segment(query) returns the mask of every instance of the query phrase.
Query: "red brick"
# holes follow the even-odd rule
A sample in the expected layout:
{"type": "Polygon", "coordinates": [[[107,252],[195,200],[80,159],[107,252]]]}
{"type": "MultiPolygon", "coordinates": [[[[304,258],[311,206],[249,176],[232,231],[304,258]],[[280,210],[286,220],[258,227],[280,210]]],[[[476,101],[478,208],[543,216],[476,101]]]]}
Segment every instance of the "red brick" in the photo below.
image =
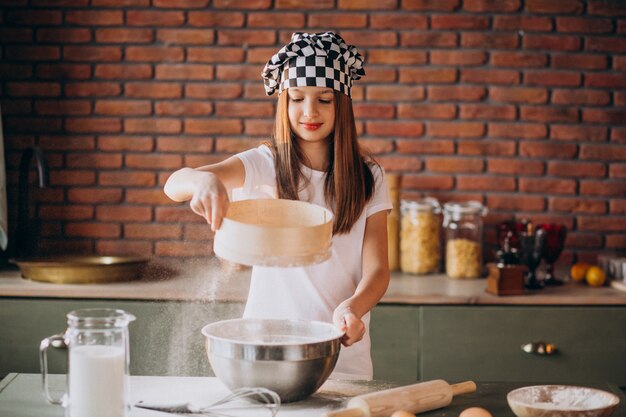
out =
{"type": "Polygon", "coordinates": [[[130,46],[126,48],[125,60],[129,61],[142,62],[179,62],[183,61],[184,55],[184,49],[180,47],[156,46],[130,46]]]}
{"type": "Polygon", "coordinates": [[[547,103],[548,97],[547,89],[543,88],[533,88],[511,87],[491,87],[489,90],[489,95],[491,99],[498,102],[513,103],[547,103]]]}
{"type": "Polygon", "coordinates": [[[511,70],[480,69],[470,68],[466,69],[465,68],[461,70],[460,81],[467,83],[490,84],[490,85],[497,84],[519,84],[521,78],[519,71],[511,70]]]}
{"type": "Polygon", "coordinates": [[[121,171],[103,171],[99,172],[99,184],[106,186],[142,186],[147,187],[156,185],[156,178],[154,172],[140,171],[132,171],[125,170],[121,171]]]}
{"type": "Polygon", "coordinates": [[[397,82],[398,77],[397,75],[398,71],[396,69],[392,68],[370,67],[368,71],[366,79],[360,80],[366,83],[376,83],[393,82],[397,82]]]}
{"type": "Polygon", "coordinates": [[[626,128],[619,128],[615,127],[611,129],[611,141],[617,143],[626,143],[626,128]]]}
{"type": "Polygon", "coordinates": [[[402,3],[402,8],[407,10],[422,11],[452,11],[457,10],[460,6],[460,0],[403,0],[402,3]]]}
{"type": "Polygon", "coordinates": [[[614,105],[619,106],[626,106],[626,92],[615,92],[613,93],[614,101],[614,105]]]}
{"type": "Polygon", "coordinates": [[[398,104],[398,118],[421,119],[454,119],[457,113],[456,106],[452,104],[398,104]]]}
{"type": "Polygon", "coordinates": [[[59,60],[61,56],[60,48],[57,46],[27,46],[24,45],[20,46],[5,46],[5,58],[9,60],[18,61],[48,61],[59,60]]]}
{"type": "Polygon", "coordinates": [[[460,155],[472,155],[495,156],[514,156],[516,153],[516,143],[513,141],[473,140],[464,140],[458,142],[457,147],[458,148],[457,153],[460,155]]]}
{"type": "Polygon", "coordinates": [[[173,238],[180,238],[182,231],[180,225],[149,224],[126,224],[124,227],[124,237],[129,238],[150,239],[155,240],[173,238]]]}
{"type": "MultiPolygon", "coordinates": [[[[0,76],[3,80],[16,79],[27,79],[32,77],[32,65],[16,64],[4,64],[0,63],[0,76]]],[[[40,77],[41,78],[50,78],[48,77],[40,77]]]]}
{"type": "Polygon", "coordinates": [[[240,9],[266,9],[270,8],[272,4],[272,0],[213,0],[213,6],[217,8],[240,9]]]}
{"type": "Polygon", "coordinates": [[[49,220],[88,220],[93,218],[94,210],[92,206],[78,205],[71,206],[69,205],[43,205],[39,207],[39,215],[42,219],[49,220]]]}
{"type": "Polygon", "coordinates": [[[427,60],[426,52],[415,50],[399,50],[375,49],[370,51],[368,57],[368,63],[373,64],[400,65],[414,65],[425,64],[427,60]]]}
{"type": "Polygon", "coordinates": [[[594,54],[554,54],[552,57],[552,67],[559,69],[603,69],[608,67],[608,61],[607,56],[594,54]]]}
{"type": "Polygon", "coordinates": [[[65,95],[69,97],[74,96],[84,97],[107,96],[118,96],[121,92],[121,87],[119,83],[111,82],[81,82],[79,83],[69,83],[65,84],[65,95]]]}
{"type": "Polygon", "coordinates": [[[548,133],[548,130],[545,125],[536,123],[489,123],[488,129],[489,137],[493,137],[511,139],[542,139],[546,137],[548,133]]]}
{"type": "Polygon", "coordinates": [[[590,51],[603,52],[608,52],[619,53],[623,54],[626,53],[626,42],[624,42],[623,38],[617,37],[609,37],[591,36],[586,38],[586,49],[590,51]]]}
{"type": "Polygon", "coordinates": [[[514,33],[471,32],[463,32],[461,35],[461,46],[467,48],[496,49],[514,49],[519,46],[518,35],[514,33]]]}
{"type": "Polygon", "coordinates": [[[107,169],[112,168],[121,168],[122,164],[122,155],[113,153],[74,153],[66,155],[66,163],[69,168],[103,168],[107,169]]]}
{"type": "Polygon", "coordinates": [[[571,159],[576,157],[578,148],[576,144],[535,142],[521,142],[519,152],[520,156],[533,157],[548,158],[571,159]]]}
{"type": "Polygon", "coordinates": [[[182,123],[179,119],[162,117],[157,119],[151,118],[124,118],[124,132],[133,134],[138,133],[176,134],[177,133],[181,133],[182,129],[182,123]]]}
{"type": "Polygon", "coordinates": [[[163,64],[155,66],[155,79],[160,80],[210,80],[214,78],[213,73],[213,65],[190,64],[186,64],[163,64]]]}
{"type": "Polygon", "coordinates": [[[54,186],[65,186],[88,185],[95,185],[96,177],[95,171],[79,170],[73,170],[65,169],[61,171],[54,170],[50,172],[50,184],[54,186]]]}
{"type": "Polygon", "coordinates": [[[396,156],[378,155],[376,158],[379,163],[384,167],[387,172],[394,170],[417,172],[422,170],[422,164],[421,160],[417,157],[413,156],[396,156]]]}
{"type": "Polygon", "coordinates": [[[612,232],[622,232],[626,231],[626,217],[621,217],[613,216],[609,217],[603,216],[577,216],[577,222],[578,230],[585,231],[612,232]]]}
{"type": "Polygon", "coordinates": [[[623,195],[626,193],[626,182],[622,181],[582,180],[580,183],[580,189],[579,194],[584,195],[592,195],[609,197],[613,197],[623,195]]]}
{"type": "Polygon", "coordinates": [[[620,1],[608,0],[590,0],[588,7],[589,14],[594,15],[622,16],[626,15],[626,4],[620,1]]]}
{"type": "Polygon", "coordinates": [[[610,19],[595,19],[576,17],[556,17],[556,27],[558,32],[583,33],[600,33],[611,32],[613,28],[613,25],[610,19]]]}
{"type": "MultiPolygon", "coordinates": [[[[206,257],[212,255],[212,250],[210,245],[208,245],[204,242],[166,241],[157,241],[155,244],[155,255],[160,256],[183,257],[206,257]]],[[[278,3],[287,1],[289,0],[278,0],[278,3]]]]}
{"type": "Polygon", "coordinates": [[[184,12],[180,11],[169,11],[147,10],[126,10],[126,24],[130,26],[144,26],[155,27],[178,26],[184,25],[185,17],[184,12]]]}
{"type": "Polygon", "coordinates": [[[622,70],[622,71],[626,70],[626,57],[624,56],[614,56],[613,59],[613,68],[617,70],[622,70]]]}
{"type": "Polygon", "coordinates": [[[85,133],[117,133],[121,131],[121,121],[117,118],[67,118],[65,122],[65,129],[70,132],[85,133]]]}
{"type": "Polygon", "coordinates": [[[576,180],[570,179],[531,178],[522,177],[524,178],[519,178],[519,189],[521,192],[525,192],[549,194],[576,194],[576,180]]]}
{"type": "Polygon", "coordinates": [[[626,147],[615,145],[587,144],[580,144],[580,153],[579,158],[587,160],[612,161],[622,161],[626,160],[626,147]]]}
{"type": "Polygon", "coordinates": [[[169,199],[163,192],[162,188],[154,189],[147,189],[131,188],[126,190],[126,196],[125,201],[128,203],[137,204],[160,205],[168,205],[179,204],[169,199]]]}
{"type": "Polygon", "coordinates": [[[395,102],[408,101],[422,101],[426,95],[423,87],[391,85],[373,85],[367,87],[367,95],[368,101],[391,101],[395,102]]]}
{"type": "Polygon", "coordinates": [[[541,106],[520,106],[520,119],[539,122],[577,122],[579,118],[579,111],[575,108],[565,107],[565,108],[541,106]]]}
{"type": "MultiPolygon", "coordinates": [[[[238,153],[253,148],[257,147],[262,143],[257,139],[227,138],[217,138],[215,148],[215,153],[230,154],[238,153]]],[[[224,157],[221,158],[225,159],[224,157]]]]}
{"type": "Polygon", "coordinates": [[[178,83],[156,82],[143,83],[139,82],[133,82],[125,84],[125,93],[126,97],[141,98],[166,99],[177,99],[182,97],[182,86],[178,83]]]}
{"type": "Polygon", "coordinates": [[[7,100],[1,103],[2,105],[2,113],[5,115],[28,115],[32,113],[32,105],[30,99],[16,100],[18,99],[10,99],[12,100],[7,100]]]}
{"type": "Polygon", "coordinates": [[[585,75],[585,85],[593,87],[618,88],[626,88],[626,74],[612,73],[590,73],[585,75]]]}
{"type": "Polygon", "coordinates": [[[65,226],[65,235],[69,237],[82,237],[105,238],[112,238],[120,236],[120,227],[118,224],[86,222],[79,223],[67,223],[65,226]]]}
{"type": "Polygon", "coordinates": [[[174,1],[170,0],[155,0],[153,3],[155,7],[164,8],[178,8],[187,9],[200,8],[204,8],[208,6],[211,0],[178,0],[174,1]]]}
{"type": "Polygon", "coordinates": [[[190,11],[188,14],[188,25],[196,27],[204,27],[212,29],[216,27],[243,27],[244,23],[244,14],[239,12],[216,12],[212,11],[208,12],[202,11],[190,11]]]}
{"type": "Polygon", "coordinates": [[[580,125],[561,125],[553,124],[550,128],[550,138],[561,140],[584,141],[607,141],[607,132],[609,130],[605,127],[580,125]]]}
{"type": "Polygon", "coordinates": [[[244,133],[247,135],[268,137],[272,134],[273,130],[274,122],[271,120],[260,120],[249,119],[244,121],[244,133]]]}
{"type": "Polygon", "coordinates": [[[92,6],[103,7],[145,7],[149,5],[149,0],[92,0],[92,6]]]}
{"type": "Polygon", "coordinates": [[[616,235],[612,234],[606,236],[606,242],[605,247],[608,249],[622,250],[626,245],[626,235],[616,235]]]}
{"type": "Polygon", "coordinates": [[[280,27],[283,29],[289,29],[287,28],[298,29],[304,27],[305,23],[305,15],[302,13],[288,12],[284,13],[270,12],[254,12],[248,13],[247,22],[247,28],[273,28],[280,27]]]}
{"type": "Polygon", "coordinates": [[[18,133],[27,132],[35,132],[39,134],[54,133],[61,131],[62,127],[62,122],[61,118],[46,118],[42,117],[28,118],[16,118],[6,117],[5,122],[5,129],[13,133],[20,132],[18,133]]]}
{"type": "Polygon", "coordinates": [[[545,202],[544,197],[536,196],[531,196],[508,194],[503,195],[497,195],[487,196],[487,205],[490,210],[500,210],[520,212],[542,212],[545,208],[545,202]]]}
{"type": "Polygon", "coordinates": [[[155,114],[161,116],[207,116],[213,114],[213,104],[208,102],[188,101],[175,101],[169,100],[167,101],[159,102],[155,103],[155,114]]]}
{"type": "Polygon", "coordinates": [[[430,51],[430,63],[437,65],[467,66],[480,66],[485,64],[487,60],[487,53],[480,51],[430,51]]]}
{"type": "Polygon", "coordinates": [[[487,96],[487,88],[475,86],[453,86],[449,87],[445,86],[428,86],[428,96],[431,101],[481,101],[487,96]]]}
{"type": "Polygon", "coordinates": [[[427,125],[427,134],[429,137],[446,138],[477,138],[485,136],[485,126],[483,123],[473,122],[459,122],[455,123],[445,122],[429,122],[427,125]]]}
{"type": "Polygon", "coordinates": [[[29,8],[25,10],[10,11],[6,8],[5,17],[5,22],[10,22],[14,25],[31,25],[35,26],[42,25],[59,25],[62,21],[62,12],[59,10],[40,10],[29,8]]]}
{"type": "Polygon", "coordinates": [[[14,43],[32,43],[33,39],[33,29],[29,28],[9,28],[5,27],[0,29],[0,40],[3,44],[14,43]]]}
{"type": "MultiPolygon", "coordinates": [[[[86,64],[39,64],[36,68],[36,73],[39,78],[46,79],[87,79],[91,77],[91,66],[86,64]]],[[[25,73],[29,74],[30,70],[25,73]]]]}
{"type": "Polygon", "coordinates": [[[185,85],[185,97],[200,99],[229,99],[240,98],[242,95],[242,88],[240,84],[236,83],[204,83],[200,84],[192,83],[185,85]]]}
{"type": "Polygon", "coordinates": [[[129,136],[110,136],[102,135],[98,137],[98,149],[106,151],[142,151],[146,152],[153,150],[153,140],[151,137],[129,136]]]}
{"type": "Polygon", "coordinates": [[[431,15],[431,28],[439,30],[444,29],[455,29],[478,30],[482,29],[484,30],[489,28],[490,21],[489,17],[483,16],[457,15],[431,15]]]}
{"type": "Polygon", "coordinates": [[[551,31],[553,27],[552,19],[548,17],[530,16],[529,15],[517,14],[518,15],[505,16],[494,16],[493,28],[496,30],[513,30],[536,31],[544,32],[545,31],[551,31]]]}
{"type": "Polygon", "coordinates": [[[557,2],[550,0],[526,0],[525,5],[525,11],[532,13],[557,14],[582,14],[584,6],[580,0],[561,0],[557,2]]]}
{"type": "Polygon", "coordinates": [[[526,72],[524,76],[525,84],[529,85],[552,86],[566,86],[573,87],[581,85],[581,74],[576,72],[554,71],[533,71],[531,72],[526,72]]]}
{"type": "Polygon", "coordinates": [[[426,171],[441,173],[476,173],[484,171],[484,162],[482,159],[468,158],[460,158],[456,157],[452,158],[439,158],[431,157],[426,160],[426,171]]]}
{"type": "Polygon", "coordinates": [[[393,105],[388,104],[362,103],[358,103],[353,105],[355,115],[356,119],[372,118],[385,119],[390,119],[394,118],[395,114],[395,110],[393,105]]]}
{"type": "Polygon", "coordinates": [[[97,29],[95,32],[97,42],[104,43],[150,43],[154,41],[153,31],[150,29],[117,28],[116,28],[106,28],[102,29],[97,29]]]}
{"type": "Polygon", "coordinates": [[[142,241],[120,240],[106,240],[100,239],[95,242],[96,248],[96,253],[108,254],[109,255],[130,255],[128,254],[144,255],[148,253],[153,253],[152,249],[153,245],[153,241],[142,241]]]}
{"type": "Polygon", "coordinates": [[[235,119],[198,119],[190,118],[184,120],[184,132],[188,134],[238,134],[242,133],[242,124],[241,120],[235,119]]]}
{"type": "Polygon", "coordinates": [[[500,67],[524,68],[545,67],[548,61],[546,54],[542,53],[520,52],[498,51],[493,51],[491,54],[491,61],[493,66],[500,67]]]}
{"type": "Polygon", "coordinates": [[[119,188],[104,188],[100,187],[96,188],[72,187],[67,191],[68,195],[68,201],[76,203],[118,203],[122,201],[122,190],[119,188]]]}
{"type": "Polygon", "coordinates": [[[183,137],[179,138],[163,137],[157,139],[157,143],[156,150],[163,152],[205,152],[209,153],[213,151],[214,147],[214,139],[209,137],[205,138],[197,138],[183,137]]]}
{"type": "Polygon", "coordinates": [[[453,189],[454,183],[453,177],[445,175],[446,176],[438,175],[402,175],[402,189],[423,190],[449,190],[453,189]]]}
{"type": "Polygon", "coordinates": [[[76,24],[86,26],[99,26],[122,25],[124,21],[123,11],[119,10],[74,10],[65,12],[65,23],[76,24]]]}
{"type": "Polygon", "coordinates": [[[366,124],[366,131],[368,135],[380,136],[403,137],[421,137],[424,133],[424,125],[419,122],[389,122],[367,121],[366,124]]]}
{"type": "Polygon", "coordinates": [[[152,78],[152,69],[150,65],[134,64],[97,64],[95,68],[95,78],[130,80],[137,79],[147,79],[152,78]]]}
{"type": "Polygon", "coordinates": [[[48,150],[95,150],[95,138],[92,136],[72,136],[65,135],[61,136],[39,136],[39,145],[48,150]]]}
{"type": "Polygon", "coordinates": [[[527,34],[523,38],[522,44],[524,49],[556,50],[557,51],[575,51],[581,49],[581,38],[576,36],[552,35],[527,34]]]}
{"type": "Polygon", "coordinates": [[[157,170],[164,169],[176,169],[182,166],[182,158],[180,155],[162,154],[154,153],[156,154],[129,154],[125,156],[125,166],[129,168],[140,169],[153,169],[157,170]]]}
{"type": "Polygon", "coordinates": [[[606,166],[602,163],[594,163],[554,161],[550,161],[548,164],[548,174],[558,177],[572,177],[576,178],[591,177],[604,177],[606,174],[606,166]]]}
{"type": "Polygon", "coordinates": [[[599,123],[603,123],[621,125],[626,125],[626,109],[590,109],[583,109],[583,122],[599,123]]]}
{"type": "Polygon", "coordinates": [[[460,104],[460,113],[459,115],[461,119],[470,119],[493,120],[512,120],[516,118],[516,110],[514,106],[499,106],[479,104],[460,104]]]}
{"type": "Polygon", "coordinates": [[[87,100],[67,100],[37,100],[35,103],[35,109],[36,113],[44,115],[86,115],[91,113],[91,103],[87,100]]]}
{"type": "Polygon", "coordinates": [[[396,141],[396,148],[397,152],[401,153],[425,155],[431,154],[438,155],[450,155],[454,153],[454,142],[451,140],[426,140],[422,139],[418,140],[403,140],[401,139],[396,141]]]}
{"type": "Polygon", "coordinates": [[[626,164],[622,163],[623,164],[611,164],[609,168],[609,177],[612,178],[619,178],[623,179],[626,178],[626,164]]]}
{"type": "Polygon", "coordinates": [[[463,3],[464,10],[471,12],[478,12],[482,13],[489,12],[500,12],[505,13],[510,12],[514,12],[519,10],[521,5],[521,0],[465,0],[463,3]]]}
{"type": "Polygon", "coordinates": [[[557,212],[578,213],[594,213],[601,214],[606,213],[606,203],[603,201],[595,200],[591,200],[587,198],[556,197],[555,197],[550,197],[548,200],[548,207],[549,211],[557,212]]]}
{"type": "Polygon", "coordinates": [[[230,46],[235,45],[271,45],[275,44],[276,40],[275,32],[268,30],[229,30],[225,29],[223,30],[219,30],[217,35],[218,45],[226,45],[230,46]]]}
{"type": "Polygon", "coordinates": [[[450,48],[458,46],[458,34],[451,32],[431,32],[427,31],[425,32],[410,32],[406,33],[404,32],[400,33],[400,45],[408,47],[450,48]]]}
{"type": "Polygon", "coordinates": [[[394,31],[352,31],[346,30],[341,33],[342,36],[348,44],[358,44],[360,48],[363,47],[394,47],[398,45],[398,34],[394,31]]]}
{"type": "Polygon", "coordinates": [[[358,9],[371,9],[386,10],[394,9],[397,7],[396,0],[383,0],[379,1],[363,0],[338,0],[338,9],[352,9],[350,10],[358,9]]]}
{"type": "Polygon", "coordinates": [[[610,200],[610,211],[611,213],[622,214],[626,214],[626,200],[622,199],[617,199],[613,200],[610,200]]]}
{"type": "MultiPolygon", "coordinates": [[[[308,13],[307,18],[308,18],[307,27],[316,28],[338,27],[343,28],[365,28],[367,25],[367,13],[308,13]]],[[[370,26],[373,29],[387,29],[388,22],[394,22],[400,25],[405,24],[401,19],[396,19],[394,14],[386,15],[380,15],[374,14],[370,17],[371,21],[370,26]]],[[[406,17],[412,24],[417,21],[410,17],[406,17]]]]}
{"type": "Polygon", "coordinates": [[[487,191],[491,192],[504,191],[515,191],[515,179],[508,177],[473,176],[458,176],[456,180],[457,182],[457,189],[460,190],[487,191]]]}
{"type": "Polygon", "coordinates": [[[64,44],[69,43],[83,43],[91,41],[92,38],[90,30],[82,28],[42,28],[37,31],[36,36],[38,42],[45,43],[60,43],[64,44]]]}
{"type": "Polygon", "coordinates": [[[425,83],[429,84],[438,83],[454,83],[457,78],[457,70],[449,68],[445,69],[433,68],[423,67],[425,68],[409,68],[400,70],[400,83],[425,83]]]}
{"type": "Polygon", "coordinates": [[[114,62],[121,61],[122,57],[122,51],[120,47],[80,46],[65,46],[63,54],[65,60],[68,61],[82,62],[86,61],[103,62],[114,62]]]}
{"type": "Polygon", "coordinates": [[[212,240],[214,235],[211,231],[209,227],[198,227],[195,225],[185,225],[183,234],[185,241],[208,241],[212,240]]]}
{"type": "MultiPolygon", "coordinates": [[[[359,145],[362,146],[365,151],[377,156],[377,159],[381,157],[381,154],[388,154],[394,151],[394,141],[386,138],[379,139],[375,138],[364,138],[359,140],[359,145]]],[[[398,161],[403,161],[403,163],[407,163],[412,158],[406,157],[398,157],[398,161]]],[[[387,160],[395,160],[392,156],[387,160]]],[[[416,167],[421,167],[421,162],[416,167]]],[[[363,136],[362,134],[358,135],[362,138],[363,136]]]]}
{"type": "Polygon", "coordinates": [[[214,43],[215,37],[213,30],[193,29],[158,29],[156,37],[157,41],[168,44],[179,45],[210,45],[214,43]]]}
{"type": "Polygon", "coordinates": [[[13,83],[6,83],[7,92],[9,96],[18,97],[32,97],[30,96],[38,97],[54,97],[61,94],[61,87],[58,83],[36,82],[15,82],[13,83]]]}
{"type": "Polygon", "coordinates": [[[216,102],[215,113],[217,116],[230,117],[271,117],[275,115],[274,106],[265,103],[245,102],[216,102]]]}
{"type": "Polygon", "coordinates": [[[228,80],[232,81],[234,80],[259,82],[261,69],[259,65],[217,65],[216,74],[215,78],[218,80],[228,80]]]}
{"type": "Polygon", "coordinates": [[[489,158],[487,162],[487,172],[498,174],[519,175],[543,175],[545,172],[545,165],[542,161],[528,160],[524,160],[517,158],[489,158]]]}
{"type": "Polygon", "coordinates": [[[147,115],[151,114],[151,102],[146,100],[97,100],[95,104],[95,108],[94,110],[95,114],[112,115],[117,115],[121,116],[130,115],[147,115]]]}
{"type": "MultiPolygon", "coordinates": [[[[420,15],[401,13],[389,13],[381,14],[375,13],[370,16],[370,29],[389,29],[396,30],[405,29],[413,31],[420,29],[427,29],[428,19],[426,15],[420,15]]],[[[361,22],[363,23],[357,27],[366,27],[366,15],[356,15],[354,17],[357,22],[361,22]]],[[[323,22],[319,19],[319,26],[328,27],[333,25],[332,19],[323,22]]],[[[315,15],[309,15],[309,26],[311,21],[315,15]]],[[[345,27],[347,26],[337,25],[340,27],[345,27]]],[[[343,18],[343,14],[339,16],[343,18]]],[[[332,15],[324,15],[326,16],[333,16],[332,15]]]]}
{"type": "Polygon", "coordinates": [[[155,208],[155,221],[160,222],[191,223],[205,223],[204,219],[192,212],[187,204],[181,206],[159,207],[155,208]]]}
{"type": "Polygon", "coordinates": [[[577,104],[590,105],[607,105],[610,101],[610,95],[607,91],[575,89],[555,89],[552,93],[552,102],[556,104],[573,105],[577,104]]]}

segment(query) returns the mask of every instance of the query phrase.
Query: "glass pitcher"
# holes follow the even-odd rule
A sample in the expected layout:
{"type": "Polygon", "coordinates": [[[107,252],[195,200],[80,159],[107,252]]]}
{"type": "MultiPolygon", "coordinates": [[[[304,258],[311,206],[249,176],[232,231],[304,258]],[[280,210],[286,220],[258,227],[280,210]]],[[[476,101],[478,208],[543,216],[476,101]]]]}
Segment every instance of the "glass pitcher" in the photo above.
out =
{"type": "Polygon", "coordinates": [[[483,218],[487,212],[487,208],[477,201],[470,201],[466,202],[449,202],[444,205],[444,224],[446,243],[446,274],[451,278],[459,279],[468,278],[479,278],[482,274],[482,258],[483,218]]]}
{"type": "Polygon", "coordinates": [[[40,347],[40,362],[43,379],[43,391],[49,403],[65,406],[65,417],[130,417],[129,366],[129,341],[128,324],[136,318],[125,311],[116,309],[95,308],[76,310],[67,314],[68,327],[65,333],[52,336],[42,340],[40,347]],[[47,350],[50,345],[57,348],[67,348],[69,352],[67,383],[67,392],[60,398],[51,397],[48,386],[47,350]]]}

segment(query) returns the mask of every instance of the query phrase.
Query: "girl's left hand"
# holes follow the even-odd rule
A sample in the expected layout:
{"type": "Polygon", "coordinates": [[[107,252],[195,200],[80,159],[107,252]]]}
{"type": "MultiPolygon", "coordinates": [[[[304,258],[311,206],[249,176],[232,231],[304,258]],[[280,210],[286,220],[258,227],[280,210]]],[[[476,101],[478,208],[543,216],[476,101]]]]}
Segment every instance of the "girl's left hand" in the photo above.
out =
{"type": "Polygon", "coordinates": [[[365,325],[361,319],[355,315],[349,307],[344,307],[340,306],[334,311],[333,318],[333,322],[344,334],[342,340],[342,344],[347,347],[361,340],[365,333],[365,325]]]}

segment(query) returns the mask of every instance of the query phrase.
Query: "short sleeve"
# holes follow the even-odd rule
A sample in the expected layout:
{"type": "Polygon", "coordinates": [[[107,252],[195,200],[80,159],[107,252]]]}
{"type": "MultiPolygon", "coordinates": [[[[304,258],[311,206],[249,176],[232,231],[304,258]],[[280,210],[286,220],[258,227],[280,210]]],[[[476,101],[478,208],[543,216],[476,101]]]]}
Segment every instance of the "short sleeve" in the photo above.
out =
{"type": "Polygon", "coordinates": [[[366,207],[366,218],[380,211],[392,209],[392,203],[390,199],[386,182],[384,169],[378,165],[372,164],[370,166],[375,182],[375,189],[373,194],[366,207]]]}
{"type": "Polygon", "coordinates": [[[239,200],[257,198],[277,198],[276,185],[276,177],[273,156],[271,150],[265,145],[260,146],[240,153],[236,155],[243,163],[245,171],[245,179],[242,187],[233,190],[233,200],[239,200]]]}

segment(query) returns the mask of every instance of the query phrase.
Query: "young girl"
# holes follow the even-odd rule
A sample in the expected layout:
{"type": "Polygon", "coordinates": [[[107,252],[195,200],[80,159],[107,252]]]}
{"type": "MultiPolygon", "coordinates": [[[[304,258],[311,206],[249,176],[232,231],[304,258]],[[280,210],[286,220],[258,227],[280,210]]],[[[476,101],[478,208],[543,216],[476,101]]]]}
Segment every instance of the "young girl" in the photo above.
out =
{"type": "Polygon", "coordinates": [[[184,168],[173,173],[165,184],[165,193],[174,201],[189,201],[192,210],[206,219],[214,232],[219,227],[229,205],[229,191],[237,195],[237,199],[264,198],[281,198],[307,201],[327,208],[334,213],[332,257],[321,264],[289,268],[253,267],[250,290],[243,317],[317,320],[335,323],[345,334],[342,340],[344,346],[332,377],[337,378],[371,379],[373,374],[370,355],[369,312],[383,296],[389,283],[387,244],[387,213],[391,206],[381,168],[359,150],[350,93],[353,81],[364,75],[362,58],[354,46],[348,46],[341,37],[331,32],[317,34],[293,33],[291,42],[270,59],[263,72],[266,94],[279,92],[273,142],[241,153],[219,163],[194,169],[184,168]]]}

